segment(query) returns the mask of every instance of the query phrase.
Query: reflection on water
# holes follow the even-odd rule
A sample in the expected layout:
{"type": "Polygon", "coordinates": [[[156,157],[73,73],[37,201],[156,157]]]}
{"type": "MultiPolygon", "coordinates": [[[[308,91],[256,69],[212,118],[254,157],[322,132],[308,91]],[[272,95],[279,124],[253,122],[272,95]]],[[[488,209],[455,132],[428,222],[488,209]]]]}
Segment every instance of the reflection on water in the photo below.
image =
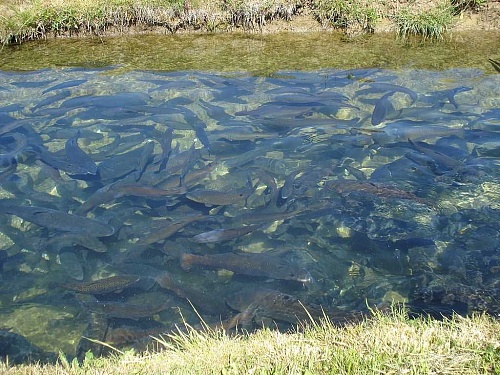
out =
{"type": "MultiPolygon", "coordinates": [[[[70,355],[83,355],[89,349],[99,354],[104,348],[80,337],[84,336],[116,345],[144,345],[150,336],[169,331],[184,318],[195,327],[199,322],[192,305],[208,324],[232,331],[238,327],[252,330],[267,324],[285,329],[305,318],[303,303],[313,318],[326,314],[338,324],[359,319],[369,306],[406,300],[412,313],[446,314],[479,311],[499,314],[500,227],[499,178],[500,75],[486,76],[478,69],[454,69],[445,71],[361,69],[346,70],[282,71],[266,78],[242,74],[134,71],[116,75],[111,68],[51,70],[0,74],[1,292],[1,340],[11,340],[14,333],[30,339],[29,345],[18,336],[20,352],[31,351],[34,359],[62,349],[70,355]]],[[[27,358],[10,354],[10,362],[27,358]]]]}

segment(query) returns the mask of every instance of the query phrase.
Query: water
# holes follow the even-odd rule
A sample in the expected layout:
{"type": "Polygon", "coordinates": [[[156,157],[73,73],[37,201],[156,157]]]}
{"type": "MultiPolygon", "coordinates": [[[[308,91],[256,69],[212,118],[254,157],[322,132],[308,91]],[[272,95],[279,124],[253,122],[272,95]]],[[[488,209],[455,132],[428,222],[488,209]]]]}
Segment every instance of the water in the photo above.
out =
{"type": "Polygon", "coordinates": [[[57,39],[3,48],[0,52],[0,67],[5,70],[32,70],[50,67],[81,66],[92,68],[118,65],[123,69],[160,70],[164,71],[193,70],[225,72],[248,71],[265,76],[279,70],[315,70],[329,68],[350,68],[381,67],[391,69],[409,68],[414,69],[447,69],[457,67],[475,67],[490,72],[495,72],[486,59],[499,57],[495,54],[500,48],[499,31],[473,31],[452,33],[439,43],[422,43],[417,40],[407,42],[395,41],[393,35],[379,34],[352,40],[344,40],[341,34],[328,32],[314,33],[283,33],[267,35],[258,34],[156,35],[128,36],[102,39],[57,39]]]}
{"type": "MultiPolygon", "coordinates": [[[[87,349],[101,355],[103,347],[80,337],[85,336],[120,347],[144,348],[150,336],[169,331],[184,318],[195,327],[200,324],[189,300],[208,324],[232,330],[237,326],[252,330],[266,324],[288,329],[304,314],[299,299],[313,315],[324,309],[336,322],[355,321],[370,306],[405,300],[413,314],[466,314],[477,310],[499,315],[500,223],[499,175],[500,75],[487,74],[492,68],[452,68],[444,70],[367,68],[294,70],[274,69],[263,75],[223,68],[215,64],[209,71],[173,69],[159,70],[130,69],[135,65],[109,58],[118,65],[55,68],[33,71],[0,73],[0,245],[0,327],[26,337],[37,349],[24,342],[17,344],[34,358],[54,359],[47,353],[61,350],[69,356],[82,356],[87,349]]],[[[26,358],[9,352],[10,363],[26,358]]],[[[2,330],[2,340],[10,340],[11,336],[2,330]]]]}

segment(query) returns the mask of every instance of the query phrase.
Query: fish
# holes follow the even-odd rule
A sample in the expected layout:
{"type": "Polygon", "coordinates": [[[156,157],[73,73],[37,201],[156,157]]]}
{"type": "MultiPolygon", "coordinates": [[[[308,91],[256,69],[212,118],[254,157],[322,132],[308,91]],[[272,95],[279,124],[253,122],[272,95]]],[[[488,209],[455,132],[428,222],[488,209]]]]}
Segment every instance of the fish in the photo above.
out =
{"type": "Polygon", "coordinates": [[[95,107],[101,109],[111,108],[116,112],[118,108],[132,108],[137,106],[146,105],[151,96],[146,95],[146,94],[134,92],[122,92],[112,95],[105,95],[99,96],[89,95],[73,97],[68,99],[61,104],[61,108],[71,109],[78,108],[86,108],[95,107]]]}
{"type": "Polygon", "coordinates": [[[154,142],[152,141],[148,141],[144,146],[137,162],[133,175],[136,182],[139,181],[143,174],[148,164],[152,159],[152,157],[154,149],[154,142]]]}
{"type": "Polygon", "coordinates": [[[247,288],[233,295],[226,299],[226,303],[232,308],[240,313],[223,323],[223,327],[228,330],[238,327],[247,328],[251,328],[253,324],[263,327],[265,321],[270,319],[291,324],[313,322],[328,318],[333,324],[342,326],[348,323],[358,322],[363,319],[364,314],[357,311],[350,312],[337,309],[325,309],[320,306],[308,304],[304,303],[292,295],[275,290],[267,289],[260,289],[256,290],[247,288]]]}
{"type": "MultiPolygon", "coordinates": [[[[106,183],[117,179],[122,178],[135,171],[137,171],[138,165],[138,161],[142,155],[146,153],[146,145],[136,148],[131,151],[119,154],[117,150],[113,150],[113,156],[105,159],[99,163],[98,167],[97,167],[100,180],[106,183]]],[[[117,140],[121,140],[119,136],[117,140]]]]}
{"type": "Polygon", "coordinates": [[[15,215],[25,220],[46,228],[60,230],[60,231],[83,234],[98,237],[104,237],[114,235],[114,228],[106,223],[97,220],[79,216],[56,210],[44,207],[11,205],[0,201],[0,213],[15,215]]]}
{"type": "Polygon", "coordinates": [[[287,220],[294,217],[297,217],[305,211],[305,209],[298,209],[293,211],[282,211],[274,212],[270,211],[260,212],[262,211],[254,212],[252,211],[244,213],[234,217],[233,222],[238,223],[244,224],[267,223],[271,223],[278,220],[287,220]]]}
{"type": "Polygon", "coordinates": [[[65,150],[67,159],[70,164],[78,167],[77,172],[72,174],[93,175],[97,175],[97,166],[90,156],[81,149],[78,144],[78,139],[80,135],[80,131],[78,130],[74,137],[68,139],[65,145],[65,150]]]}
{"type": "Polygon", "coordinates": [[[155,230],[147,234],[136,243],[142,245],[146,245],[161,241],[167,239],[192,222],[204,219],[207,215],[194,215],[196,216],[189,217],[184,220],[174,223],[169,223],[161,228],[155,230]]]}
{"type": "Polygon", "coordinates": [[[174,128],[168,127],[163,134],[162,139],[160,144],[162,149],[162,153],[159,158],[154,161],[154,164],[158,164],[158,169],[154,173],[159,173],[164,170],[172,152],[173,129],[174,128]]]}
{"type": "Polygon", "coordinates": [[[346,180],[339,179],[341,180],[334,180],[325,182],[325,186],[327,189],[335,191],[343,196],[347,196],[354,192],[362,192],[384,198],[391,198],[412,200],[426,204],[429,203],[411,193],[395,187],[382,185],[368,181],[346,180]]]}
{"type": "Polygon", "coordinates": [[[111,183],[98,190],[92,195],[74,211],[76,215],[82,215],[90,211],[101,204],[106,203],[125,196],[132,196],[143,197],[153,199],[163,199],[168,197],[185,193],[187,187],[181,186],[167,190],[136,184],[118,183],[111,183]]]}
{"type": "Polygon", "coordinates": [[[107,301],[94,301],[82,302],[83,306],[90,311],[104,315],[109,318],[130,319],[137,320],[141,318],[151,317],[151,316],[161,312],[172,306],[173,306],[172,301],[169,299],[161,303],[155,304],[135,304],[123,302],[107,301]]]}
{"type": "Polygon", "coordinates": [[[248,141],[254,142],[258,140],[275,138],[277,134],[270,132],[264,132],[247,125],[238,126],[236,125],[229,128],[225,128],[222,130],[215,130],[210,132],[209,137],[216,140],[224,140],[229,142],[248,141]]]}
{"type": "Polygon", "coordinates": [[[408,138],[408,141],[412,148],[421,153],[431,158],[439,164],[439,165],[452,170],[454,169],[461,168],[465,167],[465,164],[458,160],[437,151],[435,151],[430,148],[423,142],[414,142],[408,138]]]}
{"type": "Polygon", "coordinates": [[[122,346],[128,344],[134,344],[134,349],[137,343],[143,343],[148,344],[155,341],[153,338],[168,334],[172,329],[163,326],[154,328],[147,329],[129,326],[120,326],[118,327],[110,327],[107,333],[106,338],[106,343],[116,347],[122,346]]]}
{"type": "Polygon", "coordinates": [[[355,95],[365,94],[375,92],[380,92],[389,91],[393,93],[398,92],[402,92],[408,95],[412,99],[411,105],[415,103],[418,98],[418,94],[412,90],[405,87],[399,85],[382,82],[369,83],[370,87],[363,90],[359,90],[355,95]]]}
{"type": "Polygon", "coordinates": [[[384,95],[377,101],[371,117],[371,125],[378,125],[386,120],[387,115],[395,111],[394,107],[389,99],[396,91],[390,91],[384,95]]]}
{"type": "Polygon", "coordinates": [[[210,157],[210,142],[206,132],[205,129],[206,126],[203,124],[193,124],[192,126],[195,131],[196,135],[198,139],[203,145],[207,150],[210,157]]]}
{"type": "Polygon", "coordinates": [[[461,137],[465,137],[465,129],[451,128],[447,126],[440,126],[436,124],[429,125],[423,122],[404,121],[398,121],[388,124],[387,123],[383,129],[378,129],[372,133],[372,139],[377,143],[382,145],[390,143],[405,141],[410,138],[414,141],[419,140],[454,135],[461,137]]]}
{"type": "Polygon", "coordinates": [[[294,183],[296,176],[302,171],[299,170],[289,173],[285,179],[284,183],[279,192],[279,195],[282,200],[286,200],[290,197],[291,197],[294,191],[294,183]]]}
{"type": "Polygon", "coordinates": [[[229,190],[227,191],[222,191],[206,189],[199,189],[191,191],[186,194],[186,198],[190,200],[195,202],[204,204],[208,206],[221,205],[242,204],[246,204],[248,198],[253,191],[253,189],[246,188],[229,190]]]}
{"type": "Polygon", "coordinates": [[[11,143],[9,145],[13,144],[13,148],[3,153],[0,153],[0,166],[7,167],[17,163],[17,159],[20,153],[26,150],[28,146],[28,141],[27,137],[23,134],[19,133],[8,133],[0,138],[0,146],[3,146],[3,140],[6,138],[11,138],[15,141],[11,143]]]}
{"type": "Polygon", "coordinates": [[[195,267],[214,269],[225,269],[238,274],[260,277],[266,277],[275,279],[296,281],[304,284],[308,284],[312,282],[312,277],[308,271],[299,265],[280,257],[264,253],[227,253],[206,255],[202,256],[186,253],[181,255],[181,267],[185,270],[190,270],[195,267]]]}
{"type": "Polygon", "coordinates": [[[191,302],[195,307],[203,312],[213,315],[227,315],[227,308],[224,301],[212,293],[205,292],[194,286],[188,285],[182,282],[174,280],[168,272],[164,272],[155,278],[157,283],[163,288],[168,290],[178,296],[191,302]]]}
{"type": "Polygon", "coordinates": [[[78,86],[88,81],[85,79],[73,79],[75,80],[71,80],[57,84],[46,89],[41,94],[45,94],[49,92],[57,90],[62,89],[78,86]]]}
{"type": "Polygon", "coordinates": [[[65,233],[53,237],[44,242],[42,246],[44,248],[52,244],[57,243],[58,245],[67,243],[74,244],[84,247],[87,249],[92,250],[96,252],[106,252],[107,248],[105,244],[95,237],[91,236],[74,233],[65,233]]]}
{"type": "Polygon", "coordinates": [[[62,284],[61,286],[66,289],[74,291],[79,293],[90,294],[106,294],[119,291],[139,281],[140,277],[135,275],[119,275],[106,278],[84,283],[78,283],[62,284]]]}
{"type": "Polygon", "coordinates": [[[29,81],[11,82],[12,86],[13,85],[20,88],[36,88],[45,86],[57,80],[55,79],[50,79],[52,80],[36,82],[38,81],[29,81]]]}
{"type": "Polygon", "coordinates": [[[223,242],[227,241],[243,236],[256,230],[264,226],[260,224],[255,225],[250,225],[242,227],[236,228],[218,229],[202,233],[199,234],[193,237],[193,240],[198,243],[212,243],[223,242]]]}

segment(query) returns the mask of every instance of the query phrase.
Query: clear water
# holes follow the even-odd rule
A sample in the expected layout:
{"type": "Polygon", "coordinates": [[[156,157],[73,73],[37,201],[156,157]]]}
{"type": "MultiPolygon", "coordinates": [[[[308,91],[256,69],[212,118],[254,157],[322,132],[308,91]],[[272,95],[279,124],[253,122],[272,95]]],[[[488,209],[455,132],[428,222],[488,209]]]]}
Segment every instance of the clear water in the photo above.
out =
{"type": "MultiPolygon", "coordinates": [[[[335,317],[353,318],[369,306],[406,301],[412,314],[467,314],[477,310],[499,315],[500,225],[499,173],[500,75],[490,74],[491,68],[416,69],[401,63],[406,69],[360,68],[294,70],[282,60],[271,63],[265,75],[252,74],[242,69],[223,69],[221,62],[202,72],[195,65],[162,66],[165,70],[130,69],[137,65],[112,57],[99,68],[53,68],[33,71],[0,73],[0,246],[0,328],[20,334],[39,347],[38,357],[61,350],[71,357],[91,349],[98,354],[103,348],[80,337],[85,336],[119,346],[145,347],[149,335],[169,331],[184,318],[194,326],[200,323],[188,299],[207,323],[216,326],[222,320],[229,331],[237,324],[251,330],[266,324],[286,329],[294,324],[294,317],[303,315],[292,301],[299,300],[315,312],[321,306],[335,317]]],[[[21,342],[18,349],[35,355],[35,349],[21,342]]],[[[245,37],[257,44],[263,36],[245,37]]]]}
{"type": "Polygon", "coordinates": [[[152,35],[129,36],[99,39],[58,39],[3,48],[0,52],[0,67],[5,70],[29,70],[70,66],[98,67],[117,65],[124,69],[160,70],[164,71],[195,70],[221,72],[243,71],[261,75],[267,75],[279,70],[315,70],[329,68],[339,69],[377,67],[392,69],[428,69],[433,70],[470,67],[479,68],[490,73],[494,72],[487,59],[497,59],[500,48],[500,31],[474,31],[448,34],[443,41],[432,43],[415,40],[405,42],[396,40],[392,34],[378,34],[352,40],[344,40],[341,34],[327,32],[315,33],[284,33],[265,35],[260,34],[152,35]]]}

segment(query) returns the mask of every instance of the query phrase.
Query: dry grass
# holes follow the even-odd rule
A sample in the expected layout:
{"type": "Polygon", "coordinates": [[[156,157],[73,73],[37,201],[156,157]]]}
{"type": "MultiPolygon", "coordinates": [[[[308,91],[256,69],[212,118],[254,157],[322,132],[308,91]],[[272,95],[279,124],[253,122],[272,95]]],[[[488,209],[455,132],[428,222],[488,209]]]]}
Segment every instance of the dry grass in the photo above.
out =
{"type": "Polygon", "coordinates": [[[253,334],[242,334],[231,337],[209,329],[203,332],[192,329],[158,340],[161,351],[157,353],[136,354],[128,352],[106,359],[95,359],[90,356],[81,364],[64,360],[55,366],[28,366],[13,368],[0,368],[7,374],[121,374],[126,373],[143,374],[243,374],[316,374],[320,373],[343,374],[500,374],[500,322],[486,316],[475,316],[468,318],[456,317],[450,320],[438,321],[427,319],[409,320],[401,309],[386,315],[377,314],[374,318],[355,325],[339,328],[326,321],[321,324],[315,324],[295,332],[285,334],[265,328],[253,334]]]}

